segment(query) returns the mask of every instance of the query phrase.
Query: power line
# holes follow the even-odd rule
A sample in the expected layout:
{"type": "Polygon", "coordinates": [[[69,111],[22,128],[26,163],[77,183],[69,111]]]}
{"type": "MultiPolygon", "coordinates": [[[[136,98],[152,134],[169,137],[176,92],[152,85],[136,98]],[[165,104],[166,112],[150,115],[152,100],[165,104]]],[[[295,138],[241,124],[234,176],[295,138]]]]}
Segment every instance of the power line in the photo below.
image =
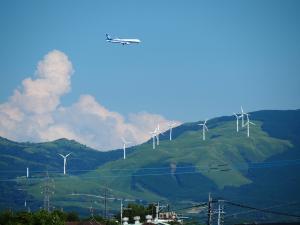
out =
{"type": "Polygon", "coordinates": [[[187,207],[176,209],[174,209],[175,212],[178,211],[186,210],[189,209],[203,207],[207,207],[207,202],[203,203],[202,203],[195,205],[187,207]]]}
{"type": "Polygon", "coordinates": [[[244,205],[245,204],[236,203],[229,201],[226,200],[225,203],[235,206],[243,208],[246,208],[254,210],[263,212],[273,214],[286,216],[291,217],[300,218],[300,215],[296,215],[287,213],[274,211],[267,209],[263,209],[250,206],[244,205]]]}
{"type": "MultiPolygon", "coordinates": [[[[285,206],[296,205],[300,204],[300,202],[293,202],[291,203],[287,203],[279,204],[277,205],[264,208],[263,209],[265,210],[275,208],[281,207],[285,206]]],[[[250,210],[239,212],[234,213],[226,215],[225,217],[229,217],[238,215],[243,214],[245,214],[257,211],[258,210],[251,209],[253,210],[250,210]]]]}
{"type": "MultiPolygon", "coordinates": [[[[201,170],[199,171],[194,170],[195,169],[208,168],[208,171],[221,172],[227,172],[231,170],[232,169],[225,169],[212,167],[212,168],[196,166],[188,166],[184,167],[177,167],[176,169],[190,168],[194,171],[171,172],[158,171],[153,173],[150,173],[151,171],[148,173],[132,174],[128,174],[124,173],[115,175],[110,175],[88,176],[81,176],[81,179],[92,179],[102,177],[126,177],[131,176],[135,177],[146,176],[172,175],[189,174],[196,174],[201,172],[201,170]]],[[[278,166],[284,166],[291,165],[291,163],[296,164],[300,164],[300,160],[292,160],[288,162],[286,161],[285,160],[283,164],[278,163],[274,164],[268,163],[267,164],[261,163],[257,163],[253,166],[249,165],[247,169],[249,169],[254,168],[252,169],[268,168],[278,166]]],[[[14,178],[0,179],[0,182],[13,182],[20,181],[21,177],[17,178],[14,178]]],[[[166,169],[170,169],[170,167],[155,167],[151,168],[144,168],[139,170],[148,170],[152,169],[155,170],[166,169]]],[[[136,168],[134,169],[122,169],[102,170],[105,171],[130,171],[138,169],[136,168]]],[[[34,180],[38,181],[42,179],[42,178],[32,176],[32,177],[26,179],[35,181],[34,180]]],[[[64,179],[72,177],[73,176],[65,177],[58,176],[56,177],[51,176],[54,178],[59,179],[64,179]]],[[[60,173],[51,173],[54,174],[62,174],[60,173]]],[[[95,171],[93,170],[85,170],[88,171],[95,171]]],[[[33,174],[36,171],[32,171],[33,174]]],[[[23,178],[25,178],[24,175],[23,178]]]]}
{"type": "MultiPolygon", "coordinates": [[[[229,163],[219,164],[218,163],[209,165],[197,166],[198,165],[188,166],[176,166],[176,169],[196,169],[194,168],[201,169],[209,169],[211,170],[223,168],[227,166],[230,166],[234,168],[244,169],[245,168],[263,168],[267,167],[286,166],[296,164],[300,164],[300,159],[295,159],[291,160],[280,160],[276,161],[260,162],[253,162],[248,164],[244,163],[230,164],[229,163]]],[[[162,167],[154,167],[136,168],[132,168],[106,169],[102,169],[102,171],[133,171],[137,169],[142,170],[157,170],[170,169],[169,165],[162,167]]],[[[0,173],[24,173],[24,171],[22,170],[1,170],[0,173]]],[[[80,170],[70,169],[67,171],[74,172],[88,172],[95,171],[95,169],[84,169],[80,170]]],[[[31,170],[31,173],[43,173],[46,171],[42,170],[31,170]]],[[[49,173],[61,173],[61,171],[59,170],[48,170],[49,173]]]]}

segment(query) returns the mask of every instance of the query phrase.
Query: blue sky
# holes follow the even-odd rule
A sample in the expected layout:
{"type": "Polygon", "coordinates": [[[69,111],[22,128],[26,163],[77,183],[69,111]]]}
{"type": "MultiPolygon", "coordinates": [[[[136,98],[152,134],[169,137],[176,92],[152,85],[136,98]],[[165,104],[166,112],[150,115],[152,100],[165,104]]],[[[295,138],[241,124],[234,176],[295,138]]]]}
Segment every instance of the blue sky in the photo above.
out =
{"type": "Polygon", "coordinates": [[[184,121],[194,121],[221,115],[227,115],[239,110],[241,103],[247,111],[266,109],[291,109],[300,108],[300,2],[287,0],[215,1],[163,1],[159,0],[149,1],[30,1],[9,1],[0,1],[0,62],[0,103],[4,102],[13,94],[13,90],[21,85],[23,79],[33,76],[38,62],[46,54],[54,49],[64,52],[72,63],[75,72],[72,78],[71,92],[63,96],[61,104],[67,106],[72,104],[83,94],[93,95],[97,101],[110,110],[115,111],[123,115],[143,111],[160,114],[169,119],[184,121]],[[138,38],[142,40],[141,45],[130,46],[114,45],[105,42],[105,33],[120,37],[138,38]]]}

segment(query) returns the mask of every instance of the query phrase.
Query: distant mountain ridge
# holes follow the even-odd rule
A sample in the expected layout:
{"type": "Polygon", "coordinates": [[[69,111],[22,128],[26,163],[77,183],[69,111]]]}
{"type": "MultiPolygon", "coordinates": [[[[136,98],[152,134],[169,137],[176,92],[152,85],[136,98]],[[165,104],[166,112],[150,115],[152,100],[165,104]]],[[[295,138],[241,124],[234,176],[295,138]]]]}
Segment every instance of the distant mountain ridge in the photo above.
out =
{"type": "Polygon", "coordinates": [[[11,167],[15,171],[24,170],[25,174],[27,166],[34,171],[58,170],[62,164],[62,158],[57,154],[66,154],[71,153],[71,155],[68,159],[68,168],[71,170],[86,170],[94,169],[103,164],[109,161],[118,159],[122,157],[122,151],[118,150],[107,152],[103,152],[90,148],[75,141],[62,138],[51,142],[37,143],[32,143],[26,142],[20,143],[8,140],[8,139],[0,137],[0,149],[1,159],[0,170],[6,170],[11,167]]]}
{"type": "MultiPolygon", "coordinates": [[[[256,125],[250,127],[250,138],[247,138],[245,128],[241,129],[239,133],[236,132],[236,119],[232,116],[218,117],[208,121],[207,139],[203,142],[201,128],[197,122],[183,124],[173,129],[173,140],[169,141],[167,131],[160,139],[160,145],[153,151],[152,146],[152,140],[140,145],[128,149],[127,160],[122,159],[122,150],[106,152],[99,152],[82,145],[74,141],[63,139],[47,143],[36,144],[11,142],[5,139],[0,138],[0,151],[1,157],[0,168],[4,171],[20,169],[25,172],[26,165],[41,171],[49,170],[56,171],[52,175],[55,182],[56,190],[53,200],[58,206],[70,208],[74,207],[83,208],[87,207],[92,199],[87,199],[70,195],[74,193],[80,193],[99,194],[104,188],[109,187],[110,195],[149,201],[165,200],[177,204],[185,204],[189,202],[205,201],[209,192],[217,196],[258,206],[268,206],[277,202],[300,201],[300,174],[296,172],[300,168],[300,110],[264,110],[250,113],[250,118],[256,125]],[[62,170],[62,159],[58,157],[58,152],[64,154],[72,152],[72,156],[68,162],[68,170],[71,174],[64,177],[56,172],[62,170]]],[[[41,180],[31,182],[26,192],[33,198],[41,201],[43,197],[40,193],[40,186],[41,180]]],[[[2,182],[0,187],[7,196],[7,183],[2,182]]],[[[291,207],[292,213],[300,213],[298,208],[291,207]]],[[[17,196],[15,202],[19,201],[26,196],[17,196]]],[[[17,188],[23,182],[19,181],[15,183],[17,188]]],[[[104,203],[98,202],[98,207],[102,208],[104,203]]],[[[7,175],[2,174],[0,179],[6,179],[7,175]]],[[[9,177],[21,176],[14,174],[9,177]]],[[[117,203],[111,203],[115,208],[117,203]]],[[[36,174],[37,178],[42,175],[36,174]]]]}
{"type": "Polygon", "coordinates": [[[30,178],[45,177],[48,170],[50,175],[53,174],[61,174],[63,171],[63,159],[57,154],[71,154],[67,161],[67,172],[72,171],[73,174],[79,175],[88,171],[93,170],[105,163],[109,161],[117,160],[123,156],[123,150],[116,150],[108,152],[101,152],[81,144],[73,140],[59,139],[51,142],[37,143],[31,143],[27,142],[19,143],[0,137],[0,204],[0,208],[5,208],[10,207],[18,209],[23,209],[24,199],[29,198],[36,203],[33,207],[38,207],[38,205],[42,204],[40,198],[38,201],[28,193],[19,190],[24,188],[21,184],[14,179],[14,178],[26,176],[26,168],[29,168],[30,178]]]}

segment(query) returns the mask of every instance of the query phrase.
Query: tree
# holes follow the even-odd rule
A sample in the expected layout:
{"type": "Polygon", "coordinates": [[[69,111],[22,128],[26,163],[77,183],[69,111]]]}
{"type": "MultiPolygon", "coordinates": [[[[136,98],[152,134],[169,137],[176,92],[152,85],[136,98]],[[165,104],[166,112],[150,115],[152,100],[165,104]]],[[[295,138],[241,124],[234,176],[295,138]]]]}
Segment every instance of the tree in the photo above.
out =
{"type": "Polygon", "coordinates": [[[0,224],[13,225],[14,223],[14,216],[12,211],[6,211],[0,214],[0,224]]]}
{"type": "Polygon", "coordinates": [[[64,225],[65,218],[65,214],[62,212],[58,211],[54,211],[51,213],[50,213],[46,211],[42,210],[33,214],[33,219],[32,224],[35,225],[64,225]]]}
{"type": "Polygon", "coordinates": [[[73,212],[68,212],[66,215],[66,221],[79,221],[80,220],[78,214],[79,213],[73,212]]]}
{"type": "Polygon", "coordinates": [[[15,222],[16,220],[18,224],[31,224],[33,215],[31,214],[33,213],[23,212],[19,212],[14,216],[15,218],[15,222]]]}

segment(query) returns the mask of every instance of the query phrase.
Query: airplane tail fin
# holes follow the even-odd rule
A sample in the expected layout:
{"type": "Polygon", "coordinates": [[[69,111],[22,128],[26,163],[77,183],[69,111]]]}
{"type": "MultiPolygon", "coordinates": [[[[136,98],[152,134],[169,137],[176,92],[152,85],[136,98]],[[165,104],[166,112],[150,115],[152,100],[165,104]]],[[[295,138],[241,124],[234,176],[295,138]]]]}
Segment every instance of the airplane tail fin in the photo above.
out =
{"type": "Polygon", "coordinates": [[[112,39],[109,34],[106,34],[106,40],[112,40],[112,39]]]}

